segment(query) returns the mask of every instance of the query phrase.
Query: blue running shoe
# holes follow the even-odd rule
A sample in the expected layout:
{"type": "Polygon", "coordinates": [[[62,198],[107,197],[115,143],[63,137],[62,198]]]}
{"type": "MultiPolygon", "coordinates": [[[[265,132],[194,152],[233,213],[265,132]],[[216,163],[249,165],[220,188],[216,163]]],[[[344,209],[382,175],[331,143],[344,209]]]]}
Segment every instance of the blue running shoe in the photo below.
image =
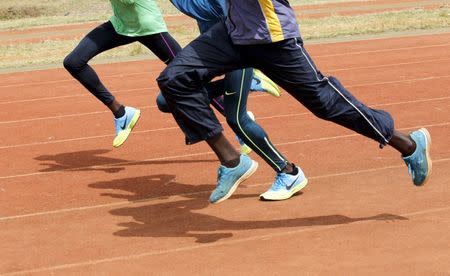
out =
{"type": "Polygon", "coordinates": [[[254,68],[254,72],[250,90],[253,91],[260,91],[265,92],[275,97],[280,97],[281,95],[281,91],[278,86],[273,81],[263,74],[260,70],[254,68]]]}
{"type": "Polygon", "coordinates": [[[139,119],[140,117],[140,110],[132,107],[125,107],[125,115],[120,118],[115,119],[116,136],[113,141],[113,147],[120,147],[126,140],[139,119]]]}
{"type": "Polygon", "coordinates": [[[409,156],[402,158],[408,167],[408,171],[412,176],[413,183],[417,186],[421,186],[425,184],[429,177],[431,173],[432,167],[432,162],[430,157],[431,137],[429,133],[426,128],[422,128],[418,130],[411,133],[410,136],[416,143],[416,150],[409,156]]]}
{"type": "Polygon", "coordinates": [[[273,184],[269,190],[259,196],[261,200],[272,200],[270,201],[284,200],[288,199],[301,190],[307,185],[308,181],[303,172],[299,167],[295,167],[298,169],[298,173],[295,175],[284,173],[278,173],[273,184]]]}
{"type": "Polygon", "coordinates": [[[236,189],[238,185],[251,176],[256,170],[259,164],[246,155],[241,155],[239,165],[233,168],[228,168],[224,166],[220,165],[218,172],[218,182],[216,188],[212,193],[209,199],[210,203],[218,203],[223,201],[229,198],[233,193],[236,189]]]}

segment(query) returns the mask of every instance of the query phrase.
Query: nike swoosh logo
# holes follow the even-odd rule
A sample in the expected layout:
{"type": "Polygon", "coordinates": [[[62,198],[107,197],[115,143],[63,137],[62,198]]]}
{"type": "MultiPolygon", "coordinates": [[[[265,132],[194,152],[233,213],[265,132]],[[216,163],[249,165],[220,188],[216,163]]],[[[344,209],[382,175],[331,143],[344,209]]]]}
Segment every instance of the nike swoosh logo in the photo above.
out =
{"type": "Polygon", "coordinates": [[[261,80],[258,78],[254,77],[253,79],[255,80],[257,86],[258,85],[261,83],[261,80]]]}
{"type": "Polygon", "coordinates": [[[300,175],[298,176],[297,177],[290,185],[286,185],[286,189],[289,190],[294,186],[294,182],[295,184],[296,182],[300,177],[300,175]]]}
{"type": "Polygon", "coordinates": [[[236,92],[229,92],[225,91],[225,95],[227,96],[232,95],[238,93],[236,92]]]}
{"type": "Polygon", "coordinates": [[[125,130],[127,122],[127,117],[126,117],[124,122],[122,126],[121,127],[122,130],[125,130]]]}

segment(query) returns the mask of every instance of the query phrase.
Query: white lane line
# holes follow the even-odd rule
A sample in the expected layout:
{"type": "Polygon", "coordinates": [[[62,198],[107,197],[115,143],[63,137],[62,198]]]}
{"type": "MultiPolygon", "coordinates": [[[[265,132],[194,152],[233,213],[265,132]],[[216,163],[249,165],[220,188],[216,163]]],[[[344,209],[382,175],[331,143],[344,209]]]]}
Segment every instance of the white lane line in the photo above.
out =
{"type": "MultiPolygon", "coordinates": [[[[377,65],[371,66],[351,67],[343,68],[330,69],[328,70],[334,72],[343,71],[356,70],[367,69],[371,69],[389,67],[397,66],[402,65],[411,65],[427,63],[431,62],[433,63],[441,61],[447,61],[450,59],[434,59],[432,60],[421,61],[411,62],[397,63],[377,65]]],[[[0,102],[0,104],[5,104],[20,103],[37,101],[44,100],[59,99],[66,98],[81,97],[85,97],[89,96],[89,93],[84,93],[82,94],[66,95],[64,96],[48,97],[32,99],[19,100],[11,101],[0,102]]],[[[154,90],[158,88],[152,84],[151,86],[143,88],[139,88],[123,90],[120,92],[141,90],[148,89],[154,90]]],[[[134,73],[130,75],[135,75],[139,73],[134,73]]],[[[111,91],[114,93],[119,93],[116,91],[111,91]]],[[[144,74],[146,73],[141,73],[144,74]]]]}
{"type": "MultiPolygon", "coordinates": [[[[450,75],[443,75],[441,76],[434,76],[418,78],[410,79],[397,80],[393,81],[377,82],[357,84],[353,84],[349,83],[346,87],[348,88],[355,87],[374,86],[379,85],[401,83],[408,83],[424,81],[441,79],[450,77],[450,75]]],[[[10,101],[0,102],[0,105],[5,104],[12,104],[29,102],[42,101],[47,101],[61,99],[65,98],[82,97],[87,97],[91,95],[88,93],[81,93],[83,94],[78,94],[62,96],[50,97],[37,98],[33,99],[17,100],[10,101]]],[[[135,91],[139,91],[148,90],[152,91],[156,89],[151,86],[148,87],[113,91],[111,92],[115,94],[127,93],[135,91]]],[[[256,95],[252,94],[251,96],[255,97],[261,95],[256,95]]],[[[262,94],[264,93],[259,93],[262,94]]]]}
{"type": "MultiPolygon", "coordinates": [[[[33,176],[51,174],[62,172],[71,171],[75,171],[94,168],[102,168],[112,166],[118,166],[137,163],[176,158],[190,156],[205,155],[213,153],[209,151],[207,152],[201,152],[194,155],[181,155],[148,159],[122,162],[104,164],[100,165],[88,166],[72,168],[58,170],[47,172],[38,172],[22,174],[11,175],[5,176],[0,176],[0,179],[7,179],[33,176]]],[[[317,142],[342,139],[353,137],[360,136],[360,134],[354,133],[353,134],[325,137],[292,141],[290,142],[276,143],[275,146],[283,146],[304,143],[317,142]]],[[[446,122],[444,123],[424,125],[420,125],[420,127],[429,127],[427,128],[435,127],[439,127],[446,126],[450,125],[450,122],[446,122]]],[[[419,126],[415,126],[414,127],[402,128],[397,129],[399,130],[410,130],[419,128],[419,126]]],[[[173,127],[176,129],[179,127],[173,127]]]]}
{"type": "MultiPolygon", "coordinates": [[[[326,137],[310,139],[301,140],[276,144],[274,144],[278,146],[283,145],[290,145],[303,143],[316,142],[331,140],[335,140],[339,139],[352,137],[361,136],[360,134],[354,133],[353,134],[334,136],[326,137]]],[[[433,124],[418,126],[403,128],[399,128],[396,130],[403,130],[401,131],[417,129],[421,127],[431,128],[434,127],[439,127],[446,126],[450,125],[450,122],[445,122],[443,123],[433,124]]]]}
{"type": "MultiPolygon", "coordinates": [[[[114,137],[114,134],[107,134],[105,135],[89,136],[85,137],[71,138],[66,139],[56,140],[41,142],[36,142],[20,144],[0,146],[0,150],[3,149],[7,149],[23,147],[43,145],[70,142],[86,140],[104,138],[110,137],[114,137]]],[[[406,101],[390,103],[383,103],[379,104],[369,105],[371,107],[379,107],[396,105],[407,104],[411,104],[425,102],[435,101],[446,100],[450,99],[450,97],[440,97],[438,98],[431,98],[414,100],[410,101],[406,101]]],[[[263,120],[277,118],[312,115],[312,113],[308,112],[303,112],[301,113],[297,113],[278,115],[262,117],[259,117],[258,120],[263,120]]],[[[175,125],[174,127],[170,127],[154,129],[143,130],[139,131],[134,131],[133,134],[140,134],[152,132],[172,130],[177,129],[175,125]]],[[[65,115],[52,117],[40,118],[31,119],[30,121],[49,119],[61,118],[68,117],[76,117],[76,114],[65,115]]],[[[28,122],[28,120],[21,120],[19,121],[10,121],[0,122],[0,125],[5,124],[19,122],[21,123],[28,122]]],[[[84,113],[83,115],[91,115],[110,111],[103,111],[101,112],[84,113]]],[[[153,108],[156,106],[146,106],[142,109],[149,108],[153,108]]],[[[226,122],[220,121],[223,125],[226,122]]]]}
{"type": "MultiPolygon", "coordinates": [[[[302,233],[315,232],[322,232],[328,230],[340,228],[354,224],[360,225],[369,223],[374,221],[368,220],[362,220],[344,224],[326,225],[318,227],[296,227],[300,229],[275,233],[259,235],[254,235],[250,237],[234,239],[205,244],[200,244],[162,250],[149,251],[137,254],[124,255],[115,257],[84,261],[85,262],[70,263],[59,265],[38,268],[13,272],[4,274],[9,276],[16,275],[23,275],[44,272],[53,272],[58,270],[62,270],[81,267],[92,266],[101,264],[140,259],[147,257],[174,253],[190,251],[194,250],[239,244],[247,242],[260,241],[302,233]]],[[[414,212],[400,214],[397,216],[406,217],[414,217],[429,214],[450,211],[450,207],[442,207],[414,212]]]]}
{"type": "MultiPolygon", "coordinates": [[[[0,121],[0,125],[3,124],[8,124],[21,123],[37,121],[43,120],[47,120],[58,119],[82,116],[94,115],[106,113],[110,113],[110,110],[102,110],[104,111],[99,111],[82,113],[78,113],[62,115],[55,116],[41,117],[29,119],[14,120],[8,121],[0,121]]],[[[437,101],[450,99],[450,95],[449,97],[443,97],[429,98],[398,102],[390,103],[370,104],[372,105],[368,105],[372,107],[379,106],[388,106],[406,104],[418,103],[425,102],[437,101]]],[[[143,109],[147,109],[156,108],[158,105],[147,105],[145,106],[135,106],[138,108],[143,109]]],[[[295,114],[278,115],[281,117],[298,116],[299,112],[295,114]]],[[[254,97],[258,97],[269,96],[261,93],[261,95],[254,95],[254,97]]],[[[266,118],[274,118],[278,116],[273,116],[271,117],[263,117],[266,118]]],[[[307,113],[301,113],[302,115],[307,113]]]]}
{"type": "MultiPolygon", "coordinates": [[[[331,54],[327,54],[314,56],[314,58],[334,57],[352,55],[356,55],[374,53],[382,53],[398,51],[405,52],[403,51],[414,50],[425,49],[430,48],[445,47],[450,46],[450,43],[446,43],[442,44],[436,44],[432,45],[420,46],[404,47],[388,49],[374,50],[360,51],[331,54]]],[[[308,45],[306,45],[306,48],[308,48],[308,45]]]]}
{"type": "Polygon", "coordinates": [[[446,97],[444,97],[428,98],[415,100],[405,101],[396,102],[390,103],[385,103],[369,105],[372,107],[389,106],[395,105],[410,104],[420,103],[436,101],[446,100],[450,99],[450,96],[446,97]]]}
{"type": "MultiPolygon", "coordinates": [[[[0,121],[0,125],[3,124],[11,124],[29,122],[45,120],[59,119],[66,118],[81,116],[101,114],[105,113],[109,113],[111,111],[105,110],[101,111],[98,111],[82,113],[78,113],[70,114],[55,116],[41,117],[29,119],[16,120],[8,121],[0,121]]],[[[440,97],[436,98],[430,98],[422,99],[407,101],[391,103],[387,103],[375,104],[369,106],[388,106],[392,105],[405,104],[425,102],[445,100],[449,99],[450,97],[440,97]]],[[[145,106],[136,106],[141,109],[146,109],[158,107],[155,105],[147,105],[145,106]]],[[[254,97],[268,96],[266,94],[260,93],[262,95],[254,95],[254,97]]]]}
{"type": "MultiPolygon", "coordinates": [[[[444,75],[440,76],[433,76],[420,78],[401,80],[390,81],[384,82],[380,82],[357,84],[352,84],[346,85],[347,88],[352,87],[370,86],[383,84],[402,83],[408,83],[422,81],[446,78],[450,77],[450,75],[444,75]]],[[[61,99],[68,98],[81,97],[85,97],[92,96],[88,92],[84,93],[70,95],[50,97],[44,97],[31,99],[17,100],[8,101],[0,102],[0,105],[5,104],[11,104],[31,102],[40,101],[45,101],[61,99]]],[[[128,92],[148,90],[153,91],[159,91],[159,88],[153,85],[149,85],[151,86],[140,88],[129,89],[121,90],[112,90],[111,92],[115,94],[127,93],[128,92]]]]}
{"type": "Polygon", "coordinates": [[[0,124],[9,124],[22,123],[33,122],[43,120],[49,120],[66,118],[75,117],[80,117],[90,115],[94,115],[106,113],[111,112],[106,110],[104,111],[98,111],[82,113],[78,113],[62,115],[55,116],[41,117],[34,118],[30,119],[25,119],[6,121],[0,121],[0,124]]]}
{"type": "MultiPolygon", "coordinates": [[[[95,205],[61,209],[49,211],[32,213],[19,215],[0,217],[0,222],[31,217],[45,216],[48,215],[65,213],[88,210],[113,207],[120,205],[128,205],[137,204],[154,201],[162,199],[167,200],[172,200],[175,198],[183,197],[193,195],[198,195],[208,193],[211,191],[201,191],[199,192],[183,193],[170,196],[159,196],[140,199],[138,200],[124,201],[95,205]]],[[[384,170],[401,169],[406,167],[403,165],[397,165],[393,166],[388,166],[369,169],[364,169],[344,172],[338,173],[313,176],[308,176],[309,180],[318,179],[331,178],[336,177],[361,174],[382,171],[384,170]]],[[[449,162],[450,158],[439,159],[433,160],[433,165],[438,165],[442,163],[449,162]]],[[[248,185],[246,186],[250,188],[270,185],[271,182],[248,185]]],[[[212,152],[205,153],[201,153],[197,154],[185,155],[182,157],[189,157],[214,154],[212,152]]],[[[170,157],[171,159],[175,157],[170,157]]]]}
{"type": "MultiPolygon", "coordinates": [[[[16,100],[0,102],[0,105],[7,104],[12,104],[23,103],[41,101],[48,101],[61,99],[70,98],[80,97],[84,97],[93,96],[88,92],[86,91],[85,93],[73,94],[61,96],[45,97],[36,98],[30,99],[16,100]]],[[[147,90],[154,91],[158,89],[160,89],[155,86],[151,85],[146,87],[129,89],[117,90],[111,90],[111,93],[115,94],[119,94],[132,92],[139,91],[143,91],[147,90]]]]}
{"type": "MultiPolygon", "coordinates": [[[[335,54],[314,55],[315,60],[317,58],[339,56],[354,55],[363,54],[383,52],[384,53],[389,52],[410,50],[432,48],[441,47],[445,47],[449,45],[447,42],[442,44],[436,44],[420,46],[404,47],[393,48],[389,49],[377,50],[372,50],[353,52],[347,52],[335,54]]],[[[76,82],[71,78],[63,79],[50,81],[32,82],[23,83],[8,85],[0,85],[0,88],[19,87],[32,85],[51,84],[68,82],[72,81],[76,82]]],[[[102,76],[102,78],[126,77],[130,76],[148,74],[155,72],[159,72],[163,69],[156,69],[154,70],[150,70],[142,72],[126,73],[127,74],[122,73],[107,75],[102,76]]],[[[323,45],[330,44],[328,43],[324,43],[323,45]]],[[[319,44],[315,44],[316,46],[319,44]]]]}
{"type": "Polygon", "coordinates": [[[388,81],[376,82],[361,84],[351,84],[344,86],[348,88],[351,87],[361,87],[372,86],[390,84],[409,83],[417,82],[421,81],[434,80],[438,79],[449,78],[450,76],[450,75],[445,75],[441,76],[434,76],[419,78],[414,79],[398,80],[388,81]]]}
{"type": "MultiPolygon", "coordinates": [[[[112,134],[108,134],[106,135],[99,135],[95,136],[83,137],[74,138],[58,140],[42,142],[38,142],[23,144],[5,146],[1,146],[0,149],[7,149],[23,147],[32,146],[37,146],[51,144],[63,143],[67,142],[82,141],[87,140],[104,138],[113,137],[116,135],[112,134]]],[[[178,125],[173,127],[169,127],[154,129],[138,131],[133,131],[133,134],[140,134],[154,132],[162,131],[173,130],[179,129],[178,125]]]]}
{"type": "MultiPolygon", "coordinates": [[[[72,78],[71,78],[66,79],[54,80],[49,81],[27,82],[17,84],[5,85],[0,85],[0,89],[3,88],[20,87],[27,86],[31,85],[31,86],[61,83],[70,82],[74,82],[74,84],[78,82],[72,78]]],[[[149,74],[149,73],[159,71],[157,70],[150,70],[148,71],[139,72],[131,73],[122,73],[107,75],[102,76],[103,79],[108,78],[122,77],[126,77],[138,75],[149,74]]],[[[163,68],[159,70],[162,72],[163,68]]],[[[25,72],[28,74],[31,72],[25,72]]]]}
{"type": "Polygon", "coordinates": [[[358,70],[369,69],[373,69],[391,67],[398,66],[411,65],[415,65],[427,63],[431,63],[435,64],[438,62],[446,62],[450,61],[450,57],[449,59],[429,59],[426,61],[411,62],[407,62],[391,64],[374,65],[368,66],[358,66],[354,67],[338,68],[335,69],[331,68],[327,69],[327,71],[336,72],[345,71],[358,70]]]}
{"type": "Polygon", "coordinates": [[[23,174],[14,175],[6,176],[0,176],[0,179],[7,179],[19,177],[24,177],[40,175],[54,174],[60,172],[74,171],[88,169],[102,168],[112,166],[119,166],[138,163],[149,162],[174,159],[186,157],[192,157],[211,154],[214,153],[209,151],[207,152],[203,152],[191,154],[187,154],[171,156],[152,158],[141,160],[128,161],[111,163],[99,165],[90,166],[86,166],[74,168],[70,168],[52,171],[42,172],[38,172],[23,174]]]}
{"type": "MultiPolygon", "coordinates": [[[[105,113],[112,113],[108,110],[103,110],[105,111],[98,111],[82,113],[78,113],[63,115],[45,117],[41,117],[29,119],[25,119],[8,121],[0,121],[0,125],[5,124],[9,124],[22,123],[38,121],[45,120],[61,119],[66,118],[77,117],[102,114],[105,113]]],[[[306,113],[300,113],[288,114],[265,117],[258,118],[261,119],[284,117],[297,116],[300,114],[302,115],[305,114],[309,114],[305,112],[306,113]]],[[[157,108],[157,105],[149,105],[145,106],[133,106],[137,108],[138,108],[142,110],[147,109],[157,108]]],[[[269,95],[260,95],[258,96],[254,96],[257,97],[266,97],[269,95]]],[[[430,98],[429,101],[433,101],[430,98]]],[[[423,100],[418,100],[421,101],[423,100]]]]}
{"type": "Polygon", "coordinates": [[[84,96],[86,96],[84,92],[83,94],[74,94],[62,96],[45,97],[29,99],[20,100],[16,100],[0,102],[1,105],[6,104],[11,104],[22,103],[40,101],[53,100],[69,98],[84,96]]]}
{"type": "MultiPolygon", "coordinates": [[[[63,119],[64,118],[77,117],[107,113],[112,113],[108,110],[103,110],[105,111],[98,111],[82,113],[78,113],[62,115],[45,117],[39,117],[30,119],[26,119],[7,121],[0,121],[0,125],[3,124],[8,124],[21,123],[38,121],[43,120],[63,119]]],[[[148,105],[146,106],[133,106],[142,110],[143,109],[148,109],[158,107],[155,105],[148,105]]]]}

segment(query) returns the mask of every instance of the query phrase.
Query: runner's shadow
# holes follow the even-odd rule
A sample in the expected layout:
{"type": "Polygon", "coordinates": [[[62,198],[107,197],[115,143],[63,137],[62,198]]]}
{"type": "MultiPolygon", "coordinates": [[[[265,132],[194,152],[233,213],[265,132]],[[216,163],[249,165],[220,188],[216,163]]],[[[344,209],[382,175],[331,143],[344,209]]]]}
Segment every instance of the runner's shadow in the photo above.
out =
{"type": "MultiPolygon", "coordinates": [[[[305,227],[347,224],[360,221],[373,220],[383,220],[387,221],[398,220],[404,220],[408,218],[390,214],[381,214],[374,216],[353,218],[341,215],[331,215],[284,219],[269,220],[256,218],[252,220],[235,221],[209,214],[205,214],[202,210],[209,206],[208,197],[215,185],[187,185],[176,182],[174,175],[157,175],[151,176],[118,180],[91,184],[93,188],[120,190],[129,192],[128,194],[116,193],[106,193],[102,195],[137,201],[147,198],[148,200],[142,202],[143,206],[121,208],[110,211],[112,215],[118,216],[131,217],[134,221],[117,224],[123,228],[113,234],[124,237],[188,237],[195,238],[197,243],[206,243],[215,242],[221,239],[232,237],[234,231],[265,229],[272,229],[292,227],[305,227]],[[170,198],[165,197],[181,195],[184,199],[178,197],[170,198]]],[[[251,197],[257,201],[257,195],[234,195],[228,201],[251,197]]],[[[263,209],[260,216],[264,214],[263,209]]]]}
{"type": "Polygon", "coordinates": [[[218,162],[214,159],[196,160],[161,160],[133,161],[111,157],[103,156],[112,150],[100,149],[96,150],[92,150],[73,152],[63,153],[52,155],[42,155],[34,158],[35,160],[42,161],[40,165],[48,167],[38,170],[41,172],[49,172],[65,170],[78,171],[102,171],[108,173],[116,173],[124,170],[126,166],[141,165],[163,164],[184,163],[209,162],[218,162]]]}
{"type": "Polygon", "coordinates": [[[130,201],[148,200],[166,198],[171,196],[195,193],[206,193],[206,191],[211,191],[214,187],[214,185],[188,185],[175,182],[175,175],[159,174],[161,175],[156,175],[128,178],[116,180],[99,182],[88,185],[92,188],[108,190],[109,191],[101,194],[102,196],[106,196],[114,198],[124,199],[130,201]]]}

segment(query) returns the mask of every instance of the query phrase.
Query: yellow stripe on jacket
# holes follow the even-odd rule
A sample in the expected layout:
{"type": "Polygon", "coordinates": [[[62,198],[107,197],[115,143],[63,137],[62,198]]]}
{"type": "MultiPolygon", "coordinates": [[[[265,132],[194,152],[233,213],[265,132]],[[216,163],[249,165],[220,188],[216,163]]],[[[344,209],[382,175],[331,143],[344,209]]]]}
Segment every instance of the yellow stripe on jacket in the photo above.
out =
{"type": "Polygon", "coordinates": [[[272,2],[272,0],[258,0],[265,18],[266,22],[267,25],[271,36],[272,42],[276,42],[281,41],[285,39],[283,33],[283,32],[280,21],[277,14],[276,14],[274,6],[272,2]]]}

